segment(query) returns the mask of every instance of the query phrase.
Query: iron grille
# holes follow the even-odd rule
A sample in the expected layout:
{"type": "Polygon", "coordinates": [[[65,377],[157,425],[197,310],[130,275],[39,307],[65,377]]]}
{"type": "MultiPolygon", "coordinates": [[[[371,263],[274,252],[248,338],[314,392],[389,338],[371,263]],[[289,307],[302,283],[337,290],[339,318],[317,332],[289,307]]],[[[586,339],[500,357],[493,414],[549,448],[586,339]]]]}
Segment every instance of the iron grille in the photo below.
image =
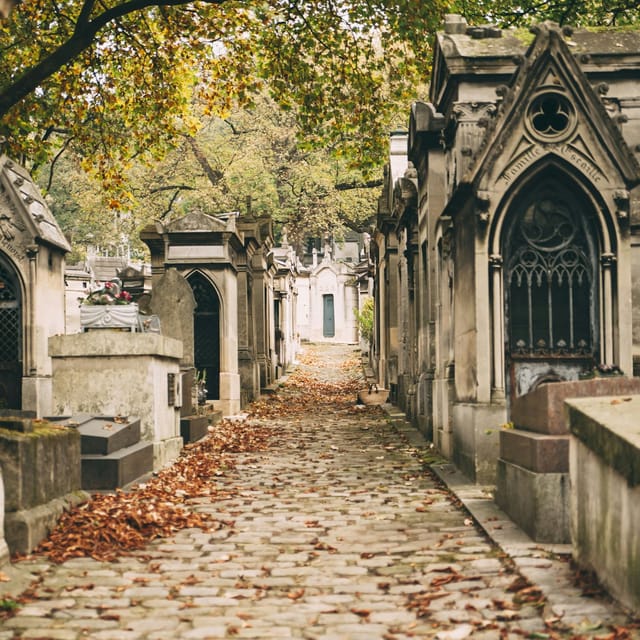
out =
{"type": "Polygon", "coordinates": [[[593,289],[593,267],[586,238],[581,226],[569,208],[561,203],[546,199],[529,206],[524,212],[511,239],[512,246],[506,272],[509,301],[509,332],[510,350],[513,355],[587,356],[593,352],[593,334],[591,316],[593,289]]]}
{"type": "Polygon", "coordinates": [[[19,360],[20,354],[20,318],[18,293],[14,277],[0,262],[0,362],[13,362],[19,360]]]}

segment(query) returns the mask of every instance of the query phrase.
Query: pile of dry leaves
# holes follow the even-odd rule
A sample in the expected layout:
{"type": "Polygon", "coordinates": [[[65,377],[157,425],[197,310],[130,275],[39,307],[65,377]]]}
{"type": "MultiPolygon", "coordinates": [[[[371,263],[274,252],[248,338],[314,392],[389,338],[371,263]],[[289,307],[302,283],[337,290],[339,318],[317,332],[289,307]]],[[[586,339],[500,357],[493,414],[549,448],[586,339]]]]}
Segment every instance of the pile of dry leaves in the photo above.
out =
{"type": "Polygon", "coordinates": [[[362,382],[359,359],[355,357],[337,364],[342,382],[321,382],[315,374],[327,365],[310,354],[301,356],[301,366],[293,372],[278,393],[253,403],[248,412],[249,419],[244,421],[224,420],[216,424],[206,438],[195,444],[186,446],[182,454],[172,466],[156,474],[146,482],[126,491],[95,495],[88,501],[66,512],[48,538],[37,550],[58,563],[73,557],[92,557],[98,560],[110,561],[122,554],[141,549],[152,539],[168,537],[183,528],[217,529],[229,524],[189,508],[189,501],[201,497],[217,500],[229,498],[231,489],[216,481],[234,468],[234,459],[228,454],[261,451],[272,445],[279,430],[268,423],[261,423],[259,418],[275,418],[320,411],[338,411],[351,408],[362,382]]]}
{"type": "Polygon", "coordinates": [[[73,557],[92,557],[98,560],[110,561],[127,552],[140,549],[151,540],[169,536],[181,529],[197,527],[212,531],[229,523],[214,520],[211,516],[194,512],[184,505],[191,498],[206,496],[212,499],[225,499],[230,493],[217,486],[215,480],[234,467],[233,459],[227,454],[263,450],[267,448],[275,433],[274,429],[246,421],[242,422],[224,420],[216,424],[211,434],[199,442],[185,447],[183,453],[172,466],[156,474],[148,481],[134,487],[129,491],[118,491],[108,494],[96,494],[88,501],[64,513],[56,527],[36,551],[47,555],[52,561],[61,562],[73,557]]]}

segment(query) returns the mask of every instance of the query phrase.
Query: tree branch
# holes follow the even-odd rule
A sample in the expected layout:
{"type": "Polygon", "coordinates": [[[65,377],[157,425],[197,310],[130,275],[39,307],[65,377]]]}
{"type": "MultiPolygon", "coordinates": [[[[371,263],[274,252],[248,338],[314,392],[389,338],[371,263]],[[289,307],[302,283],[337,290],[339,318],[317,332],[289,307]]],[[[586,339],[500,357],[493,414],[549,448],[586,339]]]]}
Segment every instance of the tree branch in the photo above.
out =
{"type": "Polygon", "coordinates": [[[53,158],[50,164],[49,173],[46,190],[50,191],[52,185],[55,167],[57,162],[66,150],[69,145],[73,139],[73,137],[68,137],[64,142],[60,150],[56,154],[53,158]]]}
{"type": "Polygon", "coordinates": [[[367,189],[380,187],[383,183],[383,179],[378,179],[365,182],[348,182],[339,183],[334,186],[337,191],[343,191],[355,189],[367,189]]]}
{"type": "Polygon", "coordinates": [[[158,193],[166,191],[177,189],[178,191],[183,190],[195,190],[195,187],[187,185],[166,185],[168,186],[163,186],[149,189],[149,193],[152,194],[158,193]]]}
{"type": "MultiPolygon", "coordinates": [[[[132,0],[107,9],[91,20],[87,20],[94,5],[94,0],[87,0],[76,22],[76,27],[72,35],[63,44],[21,75],[10,85],[4,88],[0,94],[0,118],[31,93],[45,80],[54,74],[65,65],[91,46],[97,34],[106,26],[118,18],[155,6],[179,6],[191,4],[191,0],[132,0]]],[[[221,5],[227,0],[200,0],[209,4],[221,5]]]]}
{"type": "Polygon", "coordinates": [[[212,186],[216,186],[224,177],[224,174],[220,171],[213,168],[199,146],[196,140],[193,136],[187,135],[186,138],[190,145],[193,153],[196,159],[200,165],[212,186]]]}

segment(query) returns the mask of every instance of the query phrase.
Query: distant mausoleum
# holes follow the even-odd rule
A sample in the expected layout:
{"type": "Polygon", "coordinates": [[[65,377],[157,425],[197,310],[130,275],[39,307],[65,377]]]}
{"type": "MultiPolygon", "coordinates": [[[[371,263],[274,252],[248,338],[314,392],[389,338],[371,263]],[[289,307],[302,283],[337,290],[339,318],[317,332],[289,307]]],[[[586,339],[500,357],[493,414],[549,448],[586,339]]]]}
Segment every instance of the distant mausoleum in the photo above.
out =
{"type": "Polygon", "coordinates": [[[310,238],[308,248],[301,257],[301,262],[296,281],[298,293],[297,330],[301,340],[315,342],[358,343],[359,339],[356,312],[361,310],[365,299],[372,294],[370,271],[369,246],[369,235],[349,231],[343,240],[337,241],[327,233],[321,243],[319,238],[310,238]]]}

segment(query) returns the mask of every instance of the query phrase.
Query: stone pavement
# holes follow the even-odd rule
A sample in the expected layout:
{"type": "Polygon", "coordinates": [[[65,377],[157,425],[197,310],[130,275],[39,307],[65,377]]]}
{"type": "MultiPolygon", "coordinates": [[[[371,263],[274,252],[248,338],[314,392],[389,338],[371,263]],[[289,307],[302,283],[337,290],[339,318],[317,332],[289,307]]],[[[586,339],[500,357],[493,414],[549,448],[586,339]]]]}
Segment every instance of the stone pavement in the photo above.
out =
{"type": "MultiPolygon", "coordinates": [[[[223,502],[198,501],[193,507],[235,524],[214,532],[186,530],[112,563],[77,558],[56,566],[39,556],[17,563],[11,570],[14,581],[0,587],[0,594],[34,579],[36,598],[0,625],[0,638],[123,640],[211,639],[234,638],[333,640],[388,640],[410,638],[463,639],[609,637],[609,624],[629,624],[623,613],[606,600],[583,598],[571,584],[567,563],[530,541],[499,513],[480,487],[468,486],[452,467],[442,465],[437,471],[457,493],[451,493],[437,476],[425,469],[418,435],[381,412],[359,409],[348,403],[307,404],[301,389],[284,388],[296,410],[275,421],[283,431],[269,451],[237,455],[238,465],[229,475],[211,480],[233,491],[234,496],[223,502]],[[478,516],[478,524],[461,505],[460,499],[478,516]]],[[[339,382],[354,373],[339,363],[347,356],[356,361],[353,348],[309,346],[299,370],[339,382]]]]}

